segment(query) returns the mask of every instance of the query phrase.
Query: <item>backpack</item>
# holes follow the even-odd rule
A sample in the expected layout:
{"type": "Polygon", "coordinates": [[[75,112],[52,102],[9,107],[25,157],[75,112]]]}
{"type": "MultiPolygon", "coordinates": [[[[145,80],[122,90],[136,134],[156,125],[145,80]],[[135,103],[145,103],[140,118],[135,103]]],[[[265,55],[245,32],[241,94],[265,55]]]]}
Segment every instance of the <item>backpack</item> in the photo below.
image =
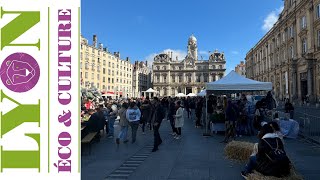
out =
{"type": "Polygon", "coordinates": [[[286,174],[289,169],[288,167],[290,166],[290,161],[286,154],[286,152],[284,150],[280,149],[279,148],[278,138],[276,138],[277,147],[272,147],[264,138],[263,140],[268,144],[271,149],[268,153],[265,153],[266,156],[270,161],[272,165],[275,169],[280,168],[284,169],[283,170],[282,173],[286,174]]]}

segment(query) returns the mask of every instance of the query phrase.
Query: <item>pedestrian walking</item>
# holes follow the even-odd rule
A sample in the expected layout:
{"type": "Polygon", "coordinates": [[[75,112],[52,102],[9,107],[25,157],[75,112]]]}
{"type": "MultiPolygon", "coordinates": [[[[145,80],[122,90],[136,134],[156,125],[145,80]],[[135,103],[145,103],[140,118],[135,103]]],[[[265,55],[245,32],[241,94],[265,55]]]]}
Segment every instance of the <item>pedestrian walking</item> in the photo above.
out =
{"type": "Polygon", "coordinates": [[[290,119],[293,119],[294,115],[294,108],[292,104],[289,100],[290,99],[287,99],[285,105],[285,113],[289,113],[290,115],[290,119]]]}
{"type": "Polygon", "coordinates": [[[156,97],[154,97],[154,115],[153,120],[154,138],[154,146],[152,150],[152,152],[154,152],[158,150],[158,146],[162,143],[162,139],[161,139],[159,131],[161,124],[162,121],[165,117],[165,112],[162,104],[160,103],[158,98],[156,97]]]}
{"type": "Polygon", "coordinates": [[[169,119],[172,130],[172,133],[170,133],[174,136],[178,135],[177,134],[176,129],[174,123],[174,115],[176,114],[176,110],[174,100],[171,99],[169,103],[168,118],[169,119]]]}
{"type": "Polygon", "coordinates": [[[128,103],[123,103],[120,110],[119,110],[118,114],[119,118],[120,116],[119,125],[121,128],[120,132],[117,139],[116,138],[116,143],[119,144],[121,139],[124,143],[127,143],[128,142],[127,137],[127,135],[129,123],[126,117],[126,112],[128,107],[128,103]]]}
{"type": "Polygon", "coordinates": [[[117,105],[115,104],[112,105],[110,103],[109,108],[110,106],[111,105],[111,107],[109,111],[108,122],[108,127],[109,131],[108,138],[113,138],[114,136],[114,124],[117,117],[118,111],[117,109],[117,105]]]}
{"type": "Polygon", "coordinates": [[[238,111],[237,107],[233,104],[231,100],[228,100],[228,103],[226,111],[226,116],[225,127],[226,125],[225,137],[223,141],[221,141],[226,143],[230,141],[229,140],[230,137],[234,139],[236,134],[236,121],[238,117],[238,111]]]}
{"type": "Polygon", "coordinates": [[[196,125],[195,123],[196,128],[198,128],[202,126],[201,123],[202,111],[203,107],[203,103],[201,98],[199,98],[197,103],[196,106],[195,112],[196,116],[196,125]]]}
{"type": "Polygon", "coordinates": [[[129,108],[128,108],[126,113],[126,117],[129,122],[130,127],[131,125],[132,133],[132,143],[135,143],[136,139],[136,136],[137,130],[139,126],[139,122],[141,117],[141,113],[139,109],[136,105],[136,103],[132,101],[133,102],[130,102],[129,108]]]}
{"type": "Polygon", "coordinates": [[[140,124],[142,124],[142,131],[144,135],[145,133],[145,128],[146,124],[149,120],[150,119],[151,119],[152,112],[151,111],[151,106],[149,100],[145,99],[147,100],[144,100],[141,106],[140,105],[141,115],[140,124]]]}
{"type": "Polygon", "coordinates": [[[177,109],[175,117],[174,115],[175,121],[175,126],[177,134],[174,138],[176,139],[180,139],[181,138],[182,128],[184,124],[183,108],[181,107],[181,103],[182,102],[178,101],[176,103],[176,109],[177,109]]]}
{"type": "Polygon", "coordinates": [[[195,115],[196,103],[194,98],[191,98],[190,101],[190,112],[191,118],[193,121],[194,123],[196,120],[195,115]]]}

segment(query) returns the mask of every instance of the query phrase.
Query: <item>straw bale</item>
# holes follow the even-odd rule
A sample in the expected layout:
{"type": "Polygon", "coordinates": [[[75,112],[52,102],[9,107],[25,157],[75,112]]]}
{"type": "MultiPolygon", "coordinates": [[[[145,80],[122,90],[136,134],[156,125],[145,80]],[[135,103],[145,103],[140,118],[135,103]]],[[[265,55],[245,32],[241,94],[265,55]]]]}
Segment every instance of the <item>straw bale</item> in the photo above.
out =
{"type": "Polygon", "coordinates": [[[239,161],[243,162],[247,162],[250,156],[253,152],[254,147],[254,143],[238,141],[232,141],[226,145],[225,150],[225,154],[228,159],[236,160],[239,161]]]}
{"type": "Polygon", "coordinates": [[[303,180],[303,177],[297,173],[295,169],[292,167],[290,171],[290,175],[286,177],[279,178],[271,176],[265,176],[260,173],[256,171],[254,171],[254,173],[249,174],[247,180],[303,180]]]}

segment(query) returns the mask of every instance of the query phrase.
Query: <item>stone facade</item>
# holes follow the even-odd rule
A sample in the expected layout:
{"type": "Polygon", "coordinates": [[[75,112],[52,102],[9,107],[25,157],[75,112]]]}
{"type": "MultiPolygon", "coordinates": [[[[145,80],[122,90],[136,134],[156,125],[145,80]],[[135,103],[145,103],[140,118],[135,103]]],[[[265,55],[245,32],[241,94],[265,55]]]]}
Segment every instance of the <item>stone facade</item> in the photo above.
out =
{"type": "Polygon", "coordinates": [[[146,60],[146,62],[140,61],[135,61],[135,63],[133,69],[133,97],[140,97],[144,94],[142,92],[152,87],[151,80],[151,68],[148,67],[148,64],[146,60]]]}
{"type": "Polygon", "coordinates": [[[275,96],[279,99],[290,98],[291,101],[300,102],[307,98],[312,102],[318,101],[320,94],[320,33],[320,0],[284,0],[284,9],[280,15],[278,20],[273,27],[246,55],[246,61],[247,77],[261,81],[269,81],[273,83],[275,96]]]}
{"type": "Polygon", "coordinates": [[[108,93],[113,94],[117,97],[132,97],[133,92],[132,87],[132,80],[133,66],[130,62],[129,58],[124,59],[120,59],[120,52],[110,53],[106,47],[105,49],[101,43],[97,46],[97,37],[98,36],[94,35],[92,45],[89,44],[87,39],[81,36],[80,68],[81,88],[92,88],[94,87],[100,90],[108,93]]]}
{"type": "Polygon", "coordinates": [[[199,60],[198,57],[197,39],[191,34],[188,41],[188,51],[187,55],[184,59],[179,61],[177,58],[173,58],[172,53],[164,54],[159,54],[154,57],[153,70],[153,89],[159,92],[160,96],[174,96],[179,93],[189,94],[190,93],[198,93],[205,87],[205,83],[215,81],[222,78],[225,73],[225,66],[226,62],[225,57],[223,52],[221,53],[216,50],[212,53],[209,54],[209,60],[199,60]]]}
{"type": "Polygon", "coordinates": [[[236,72],[240,75],[246,77],[246,70],[244,61],[240,61],[240,65],[239,63],[235,68],[235,72],[236,72]]]}

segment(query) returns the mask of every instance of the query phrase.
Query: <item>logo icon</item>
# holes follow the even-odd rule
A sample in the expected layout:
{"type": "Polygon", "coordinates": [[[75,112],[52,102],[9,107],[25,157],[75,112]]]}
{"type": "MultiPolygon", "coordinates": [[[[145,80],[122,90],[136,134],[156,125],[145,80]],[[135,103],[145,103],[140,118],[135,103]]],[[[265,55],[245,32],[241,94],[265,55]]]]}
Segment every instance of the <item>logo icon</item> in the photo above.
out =
{"type": "Polygon", "coordinates": [[[31,56],[25,53],[14,53],[7,57],[3,62],[0,69],[0,76],[3,83],[6,87],[12,91],[19,93],[26,92],[32,89],[37,83],[39,79],[40,73],[39,65],[38,64],[36,60],[31,56]]]}

